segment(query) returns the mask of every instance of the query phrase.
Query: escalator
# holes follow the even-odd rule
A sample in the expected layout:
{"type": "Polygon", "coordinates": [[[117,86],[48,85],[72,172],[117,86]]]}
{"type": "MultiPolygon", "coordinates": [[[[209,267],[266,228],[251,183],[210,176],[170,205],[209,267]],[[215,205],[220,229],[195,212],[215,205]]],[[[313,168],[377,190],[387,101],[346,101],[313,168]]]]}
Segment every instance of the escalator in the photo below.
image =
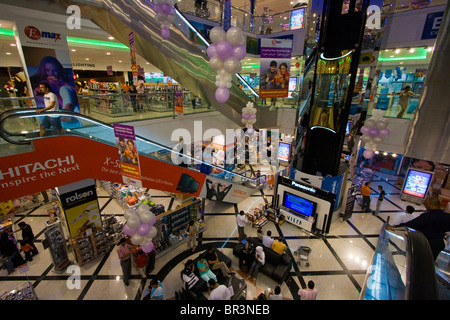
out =
{"type": "MultiPolygon", "coordinates": [[[[101,1],[67,0],[57,2],[65,8],[71,5],[77,5],[81,8],[82,14],[109,34],[119,41],[125,44],[129,44],[129,35],[133,30],[136,52],[166,74],[176,80],[193,93],[237,124],[242,126],[241,117],[241,110],[252,99],[238,87],[236,77],[230,90],[230,97],[226,103],[220,103],[216,101],[215,96],[216,87],[215,82],[216,73],[209,67],[208,58],[201,48],[184,34],[182,30],[189,23],[178,10],[175,20],[170,29],[170,39],[164,40],[161,36],[161,28],[153,9],[153,5],[150,1],[142,0],[107,0],[101,1]]],[[[268,115],[264,108],[258,108],[256,123],[253,125],[257,128],[268,127],[276,127],[276,117],[268,115]]]]}
{"type": "Polygon", "coordinates": [[[391,229],[387,229],[387,223],[385,223],[381,231],[377,247],[373,255],[372,263],[368,270],[363,289],[360,294],[360,299],[365,300],[439,300],[439,295],[437,274],[437,270],[430,247],[426,238],[421,232],[406,227],[391,229]]]}
{"type": "Polygon", "coordinates": [[[139,156],[137,164],[139,175],[134,181],[126,177],[127,168],[119,159],[115,133],[113,126],[80,114],[64,111],[37,114],[34,109],[13,109],[0,114],[0,149],[2,150],[0,158],[0,201],[4,201],[90,178],[120,183],[139,184],[143,187],[231,203],[238,203],[252,195],[262,187],[258,179],[247,176],[247,172],[241,172],[236,169],[228,169],[191,157],[189,153],[183,154],[168,147],[139,136],[134,139],[139,156]],[[60,115],[62,120],[70,120],[82,124],[77,128],[66,129],[64,134],[48,132],[46,136],[40,138],[39,131],[40,118],[53,114],[60,115]],[[190,162],[185,166],[175,164],[172,159],[178,160],[182,156],[190,162]]]}

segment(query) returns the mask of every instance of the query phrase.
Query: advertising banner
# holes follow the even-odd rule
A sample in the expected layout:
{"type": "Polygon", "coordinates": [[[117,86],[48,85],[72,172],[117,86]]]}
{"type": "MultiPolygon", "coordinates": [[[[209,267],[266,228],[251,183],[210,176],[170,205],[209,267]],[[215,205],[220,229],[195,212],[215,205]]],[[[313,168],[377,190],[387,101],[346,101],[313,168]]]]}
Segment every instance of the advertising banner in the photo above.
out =
{"type": "Polygon", "coordinates": [[[119,164],[123,178],[123,182],[126,184],[130,184],[136,186],[141,187],[142,183],[140,173],[140,164],[139,157],[136,145],[136,140],[135,135],[134,128],[135,127],[121,124],[113,124],[116,143],[118,154],[119,164]]]}
{"type": "MultiPolygon", "coordinates": [[[[38,22],[28,20],[26,21],[17,21],[16,37],[18,37],[19,51],[29,79],[32,92],[34,96],[38,108],[45,107],[43,94],[40,91],[39,86],[42,82],[50,85],[50,91],[57,95],[59,108],[70,111],[80,112],[80,109],[74,82],[72,66],[69,50],[65,33],[63,28],[48,25],[38,22]]],[[[81,123],[76,119],[72,117],[62,117],[61,119],[63,128],[70,128],[79,127],[81,123]]]]}
{"type": "Polygon", "coordinates": [[[134,39],[134,32],[131,32],[129,35],[129,39],[130,51],[131,59],[132,73],[133,81],[135,84],[138,80],[138,72],[137,68],[136,55],[134,39]]]}
{"type": "Polygon", "coordinates": [[[231,15],[232,17],[231,8],[231,0],[224,0],[223,7],[224,5],[224,16],[223,14],[224,19],[223,26],[224,26],[224,30],[227,31],[230,27],[231,29],[231,15]]]}
{"type": "Polygon", "coordinates": [[[259,94],[260,98],[267,98],[288,97],[289,82],[290,76],[290,63],[292,51],[292,40],[263,38],[261,39],[260,58],[260,81],[259,94]]]}
{"type": "Polygon", "coordinates": [[[200,197],[210,200],[227,202],[232,203],[239,203],[245,199],[249,197],[254,193],[256,189],[248,188],[244,186],[212,177],[211,176],[207,176],[204,184],[200,194],[200,197]]]}
{"type": "Polygon", "coordinates": [[[175,90],[174,94],[176,113],[178,115],[183,115],[183,95],[181,90],[175,90]]]}
{"type": "MultiPolygon", "coordinates": [[[[9,200],[90,178],[112,182],[123,183],[123,179],[117,147],[86,138],[73,136],[56,136],[43,139],[38,139],[33,142],[34,151],[3,157],[0,163],[0,202],[9,200]]],[[[188,194],[194,196],[199,196],[206,176],[202,173],[189,170],[179,166],[152,158],[141,156],[139,160],[140,164],[140,176],[143,187],[153,189],[176,193],[188,194]]]]}
{"type": "Polygon", "coordinates": [[[94,231],[101,228],[102,224],[100,210],[96,190],[95,180],[91,179],[87,179],[82,181],[77,182],[57,188],[58,189],[61,206],[65,214],[67,224],[71,238],[74,238],[87,229],[94,231]]]}
{"type": "Polygon", "coordinates": [[[427,39],[436,39],[441,25],[444,13],[443,11],[439,11],[441,12],[437,12],[429,13],[426,18],[421,38],[422,40],[427,39]]]}

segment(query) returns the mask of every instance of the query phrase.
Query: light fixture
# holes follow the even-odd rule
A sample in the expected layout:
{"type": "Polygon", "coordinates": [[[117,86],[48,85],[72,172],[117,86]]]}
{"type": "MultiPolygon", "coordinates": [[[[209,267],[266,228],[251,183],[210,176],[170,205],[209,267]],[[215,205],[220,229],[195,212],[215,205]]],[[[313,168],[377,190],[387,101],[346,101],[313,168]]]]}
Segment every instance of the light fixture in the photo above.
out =
{"type": "Polygon", "coordinates": [[[379,151],[376,151],[373,153],[378,154],[379,154],[379,151]]]}
{"type": "Polygon", "coordinates": [[[389,154],[387,152],[383,152],[383,155],[386,156],[389,154]]]}
{"type": "Polygon", "coordinates": [[[122,63],[122,60],[119,60],[121,61],[117,61],[120,63],[122,63]]]}
{"type": "Polygon", "coordinates": [[[10,52],[6,52],[6,55],[11,55],[11,53],[10,52]]]}
{"type": "Polygon", "coordinates": [[[115,38],[111,36],[109,36],[108,39],[110,40],[114,40],[115,38]]]}
{"type": "Polygon", "coordinates": [[[395,157],[393,158],[397,157],[397,154],[393,153],[395,154],[392,154],[392,157],[395,157]]]}
{"type": "Polygon", "coordinates": [[[111,55],[111,53],[109,52],[105,53],[108,55],[111,55]]]}
{"type": "Polygon", "coordinates": [[[429,52],[431,52],[433,49],[433,47],[428,47],[427,50],[429,52]]]}
{"type": "Polygon", "coordinates": [[[71,49],[72,52],[76,52],[76,49],[71,49]]]}
{"type": "Polygon", "coordinates": [[[84,60],[88,61],[91,59],[87,58],[84,60]]]}
{"type": "Polygon", "coordinates": [[[400,49],[396,49],[395,52],[396,54],[400,53],[400,49]]]}
{"type": "Polygon", "coordinates": [[[411,53],[412,53],[416,50],[413,48],[412,48],[408,51],[411,53]]]}
{"type": "Polygon", "coordinates": [[[15,43],[11,43],[10,46],[12,47],[16,47],[16,44],[15,43]]]}

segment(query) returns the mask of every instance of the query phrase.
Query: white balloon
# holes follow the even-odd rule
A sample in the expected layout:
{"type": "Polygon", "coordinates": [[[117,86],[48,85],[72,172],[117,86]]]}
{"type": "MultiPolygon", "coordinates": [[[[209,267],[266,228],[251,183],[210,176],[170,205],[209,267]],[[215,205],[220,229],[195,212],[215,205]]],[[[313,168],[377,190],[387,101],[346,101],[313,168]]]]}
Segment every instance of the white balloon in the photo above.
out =
{"type": "Polygon", "coordinates": [[[230,88],[231,88],[232,85],[230,81],[229,83],[227,83],[225,87],[230,88]]]}
{"type": "Polygon", "coordinates": [[[381,121],[377,121],[376,126],[377,128],[381,130],[381,129],[385,129],[388,125],[388,122],[385,120],[379,120],[381,121]]]}
{"type": "Polygon", "coordinates": [[[160,12],[160,13],[157,14],[157,18],[160,23],[162,23],[166,21],[168,16],[169,15],[160,12]]]}
{"type": "Polygon", "coordinates": [[[167,19],[166,21],[172,24],[172,22],[173,24],[175,20],[175,16],[173,15],[168,15],[167,19]]]}
{"type": "Polygon", "coordinates": [[[148,212],[150,210],[150,206],[148,204],[144,203],[140,205],[137,210],[138,214],[145,212],[148,212]]]}
{"type": "MultiPolygon", "coordinates": [[[[212,57],[209,62],[209,67],[210,65],[211,69],[217,72],[223,68],[223,63],[222,59],[221,59],[217,57],[212,57]]],[[[218,75],[216,76],[216,80],[220,80],[217,77],[218,75]]]]}
{"type": "Polygon", "coordinates": [[[158,231],[156,227],[154,226],[152,226],[149,231],[145,237],[148,238],[155,238],[157,234],[158,231]]]}
{"type": "Polygon", "coordinates": [[[132,209],[128,209],[124,212],[124,216],[125,220],[128,220],[131,215],[136,214],[136,212],[132,209]]]}
{"type": "Polygon", "coordinates": [[[137,214],[133,214],[135,215],[131,215],[127,221],[127,224],[130,229],[135,229],[140,225],[141,221],[141,220],[137,214]]]}
{"type": "Polygon", "coordinates": [[[234,57],[229,57],[231,58],[226,59],[223,64],[223,67],[226,72],[230,74],[234,74],[238,73],[241,69],[242,67],[241,63],[238,59],[234,57]]]}
{"type": "Polygon", "coordinates": [[[145,238],[137,233],[136,233],[131,236],[131,242],[135,245],[140,245],[144,239],[145,238]]]}
{"type": "Polygon", "coordinates": [[[210,38],[213,43],[216,44],[222,41],[225,41],[226,39],[226,34],[222,27],[221,26],[217,26],[213,28],[212,28],[209,35],[210,38]]]}
{"type": "Polygon", "coordinates": [[[153,221],[155,214],[149,211],[146,212],[138,214],[141,220],[141,222],[145,223],[149,223],[153,221]]]}
{"type": "Polygon", "coordinates": [[[371,128],[375,126],[376,124],[375,120],[371,119],[369,119],[365,121],[364,126],[368,127],[366,128],[371,128]]]}
{"type": "Polygon", "coordinates": [[[235,45],[240,44],[243,42],[243,34],[240,28],[236,27],[232,27],[228,29],[226,33],[226,41],[228,41],[231,45],[235,45]]]}
{"type": "Polygon", "coordinates": [[[373,138],[373,142],[376,144],[381,144],[383,142],[384,138],[379,136],[373,138]]]}
{"type": "Polygon", "coordinates": [[[166,4],[167,2],[170,6],[174,6],[174,5],[176,2],[176,0],[166,0],[166,4]]]}

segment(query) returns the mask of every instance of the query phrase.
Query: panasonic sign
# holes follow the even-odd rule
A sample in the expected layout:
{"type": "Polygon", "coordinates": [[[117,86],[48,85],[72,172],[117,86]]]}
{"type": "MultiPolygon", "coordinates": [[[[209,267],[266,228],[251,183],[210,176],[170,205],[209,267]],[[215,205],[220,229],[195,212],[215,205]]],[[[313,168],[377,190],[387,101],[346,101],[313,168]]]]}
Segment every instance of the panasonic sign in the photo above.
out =
{"type": "Polygon", "coordinates": [[[316,189],[315,189],[311,187],[305,186],[294,181],[291,181],[291,185],[293,186],[301,189],[307,191],[314,193],[316,193],[316,189]]]}

